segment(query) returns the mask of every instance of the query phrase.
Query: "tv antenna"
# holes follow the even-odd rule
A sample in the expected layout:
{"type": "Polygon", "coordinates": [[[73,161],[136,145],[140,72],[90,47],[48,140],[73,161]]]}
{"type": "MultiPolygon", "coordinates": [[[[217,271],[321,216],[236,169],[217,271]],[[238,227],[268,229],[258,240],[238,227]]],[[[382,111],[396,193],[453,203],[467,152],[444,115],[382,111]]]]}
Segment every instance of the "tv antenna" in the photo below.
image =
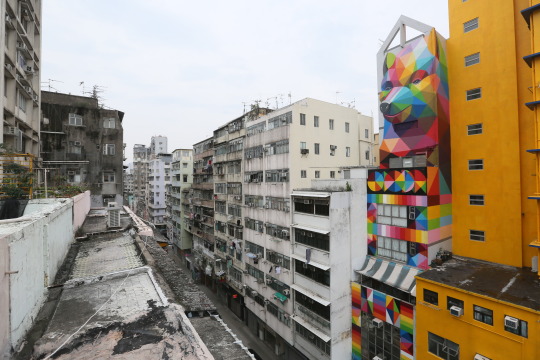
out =
{"type": "Polygon", "coordinates": [[[48,80],[41,83],[42,85],[47,84],[48,91],[49,91],[50,93],[51,89],[57,92],[59,91],[54,87],[53,87],[51,83],[54,82],[58,82],[63,83],[63,81],[61,81],[53,79],[46,79],[48,80]]]}

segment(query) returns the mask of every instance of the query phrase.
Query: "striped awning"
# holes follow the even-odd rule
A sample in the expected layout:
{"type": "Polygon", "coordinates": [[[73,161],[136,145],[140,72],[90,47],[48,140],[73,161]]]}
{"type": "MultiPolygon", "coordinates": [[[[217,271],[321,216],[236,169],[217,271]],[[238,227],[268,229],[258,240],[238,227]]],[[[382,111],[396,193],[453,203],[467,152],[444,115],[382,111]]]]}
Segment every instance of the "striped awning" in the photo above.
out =
{"type": "Polygon", "coordinates": [[[390,286],[395,287],[403,291],[410,293],[414,296],[416,295],[416,285],[415,276],[422,272],[422,270],[402,264],[379,258],[368,256],[365,261],[363,267],[356,273],[373,278],[390,286]]]}

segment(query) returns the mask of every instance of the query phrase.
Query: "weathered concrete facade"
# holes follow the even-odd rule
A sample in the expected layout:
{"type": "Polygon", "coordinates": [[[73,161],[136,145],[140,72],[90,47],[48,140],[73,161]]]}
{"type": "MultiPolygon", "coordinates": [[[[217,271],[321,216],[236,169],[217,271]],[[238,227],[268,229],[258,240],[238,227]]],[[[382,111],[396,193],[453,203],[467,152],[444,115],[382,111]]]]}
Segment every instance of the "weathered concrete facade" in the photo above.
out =
{"type": "Polygon", "coordinates": [[[122,122],[124,114],[122,111],[102,109],[95,98],[56,93],[42,91],[43,126],[41,130],[43,163],[45,168],[54,169],[48,171],[48,184],[88,184],[92,194],[92,206],[102,206],[108,202],[115,201],[122,205],[123,185],[123,133],[122,122]]]}

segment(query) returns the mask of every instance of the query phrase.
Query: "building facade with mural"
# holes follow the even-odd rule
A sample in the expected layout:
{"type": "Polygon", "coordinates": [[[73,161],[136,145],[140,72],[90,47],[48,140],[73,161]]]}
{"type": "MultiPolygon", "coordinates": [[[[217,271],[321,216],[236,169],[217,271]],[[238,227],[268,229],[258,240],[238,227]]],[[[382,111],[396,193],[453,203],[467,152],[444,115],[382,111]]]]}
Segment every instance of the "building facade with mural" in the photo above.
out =
{"type": "Polygon", "coordinates": [[[417,359],[468,359],[483,360],[506,359],[540,359],[540,282],[538,278],[538,202],[540,198],[538,180],[538,105],[540,101],[540,78],[536,72],[540,51],[540,1],[519,0],[490,2],[449,0],[450,37],[448,41],[449,82],[452,99],[450,107],[452,142],[453,210],[453,259],[417,277],[416,336],[417,359]]]}
{"type": "Polygon", "coordinates": [[[431,263],[446,257],[451,252],[452,210],[448,80],[445,41],[432,27],[402,16],[392,30],[378,54],[381,145],[379,153],[380,167],[369,171],[367,191],[367,256],[364,264],[358,272],[358,281],[352,283],[352,333],[353,359],[415,359],[415,333],[416,275],[429,268],[431,263]],[[407,40],[409,28],[420,35],[407,40]],[[397,39],[398,45],[392,46],[397,39]]]}

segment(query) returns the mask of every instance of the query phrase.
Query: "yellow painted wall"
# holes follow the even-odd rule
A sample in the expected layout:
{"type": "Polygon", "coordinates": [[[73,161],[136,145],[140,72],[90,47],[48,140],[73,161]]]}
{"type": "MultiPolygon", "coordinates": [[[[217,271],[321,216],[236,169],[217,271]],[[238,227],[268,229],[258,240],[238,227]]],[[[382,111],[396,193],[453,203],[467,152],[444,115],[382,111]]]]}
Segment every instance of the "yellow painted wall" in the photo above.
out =
{"type": "Polygon", "coordinates": [[[450,38],[447,42],[449,70],[453,196],[453,250],[455,254],[519,267],[530,266],[533,251],[527,247],[536,235],[536,215],[535,204],[525,198],[534,186],[534,163],[525,151],[530,144],[533,113],[522,104],[531,100],[530,83],[531,71],[521,58],[530,52],[530,35],[524,20],[518,18],[519,11],[529,6],[528,0],[467,1],[449,0],[450,38]],[[482,99],[466,101],[466,90],[482,87],[482,99]],[[483,123],[483,134],[467,136],[467,124],[483,123]],[[484,170],[468,171],[468,159],[484,159],[484,170]],[[468,67],[464,66],[464,57],[480,51],[480,63],[468,67]],[[464,22],[479,17],[479,28],[466,33],[462,30],[464,22]],[[485,231],[486,240],[482,242],[469,240],[470,229],[485,231]],[[469,206],[469,195],[485,195],[485,206],[469,206]]]}
{"type": "Polygon", "coordinates": [[[417,279],[416,334],[416,358],[426,360],[441,359],[428,351],[428,331],[459,344],[460,354],[459,359],[472,359],[478,353],[494,360],[499,359],[525,360],[540,359],[540,324],[540,313],[516,307],[506,303],[502,303],[495,300],[464,292],[456,288],[450,288],[422,279],[417,279]],[[528,337],[526,338],[513,334],[504,330],[504,318],[505,314],[528,322],[528,337]],[[493,326],[474,320],[473,316],[473,305],[478,305],[493,311],[493,326]],[[464,315],[460,317],[453,316],[447,309],[447,295],[464,301],[464,315]],[[423,296],[424,288],[437,292],[439,304],[435,306],[424,302],[423,296]]]}

